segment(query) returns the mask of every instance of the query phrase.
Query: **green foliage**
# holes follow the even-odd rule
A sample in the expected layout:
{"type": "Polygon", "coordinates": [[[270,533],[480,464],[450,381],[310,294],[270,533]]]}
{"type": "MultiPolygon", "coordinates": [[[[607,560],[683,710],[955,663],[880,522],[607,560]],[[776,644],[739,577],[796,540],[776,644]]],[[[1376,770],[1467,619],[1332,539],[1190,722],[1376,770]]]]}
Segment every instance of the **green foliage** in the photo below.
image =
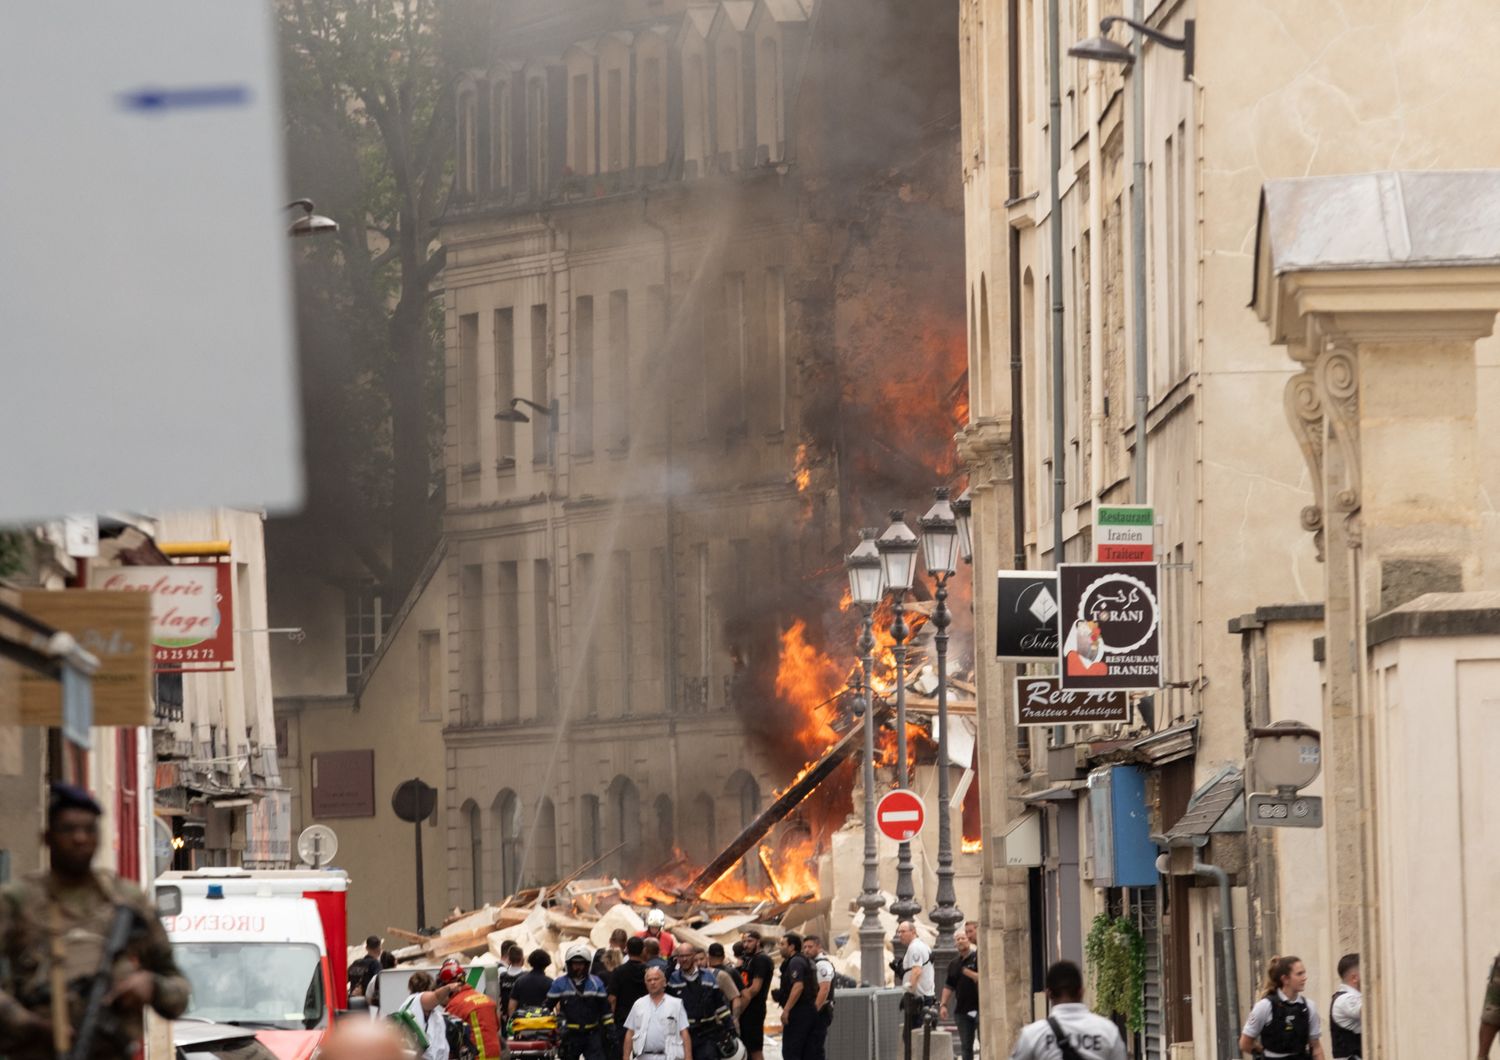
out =
{"type": "Polygon", "coordinates": [[[0,577],[10,576],[24,570],[28,557],[28,538],[25,531],[12,529],[0,529],[0,577]]]}
{"type": "Polygon", "coordinates": [[[1125,917],[1113,918],[1101,913],[1094,920],[1085,943],[1085,955],[1090,977],[1095,1010],[1103,1014],[1124,1016],[1130,1032],[1140,1032],[1144,1026],[1144,987],[1146,952],[1144,939],[1133,921],[1125,917]]]}

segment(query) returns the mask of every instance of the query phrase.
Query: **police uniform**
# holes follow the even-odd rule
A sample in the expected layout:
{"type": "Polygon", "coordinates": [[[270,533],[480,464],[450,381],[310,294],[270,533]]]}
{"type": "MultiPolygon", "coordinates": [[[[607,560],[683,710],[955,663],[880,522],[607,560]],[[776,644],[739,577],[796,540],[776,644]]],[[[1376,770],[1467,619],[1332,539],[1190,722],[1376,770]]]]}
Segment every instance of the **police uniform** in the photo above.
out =
{"type": "Polygon", "coordinates": [[[589,973],[580,980],[575,980],[566,974],[555,979],[548,993],[548,1003],[558,1005],[562,1043],[560,1060],[605,1060],[605,1042],[613,1026],[606,989],[601,979],[589,973]]]}
{"type": "Polygon", "coordinates": [[[1360,1060],[1363,1054],[1362,1043],[1362,996],[1359,990],[1344,983],[1333,995],[1330,1004],[1330,1034],[1333,1060],[1360,1060]]]}
{"type": "MultiPolygon", "coordinates": [[[[1118,1029],[1112,1021],[1092,1012],[1083,1003],[1061,1003],[1053,1006],[1050,1014],[1073,1049],[1085,1060],[1126,1060],[1125,1046],[1118,1029]]],[[[1044,1019],[1024,1027],[1011,1056],[1011,1060],[1061,1060],[1062,1055],[1050,1022],[1044,1019]]]]}
{"type": "MultiPolygon", "coordinates": [[[[56,878],[49,872],[36,872],[0,890],[0,1054],[11,1060],[52,1060],[55,1048],[51,1032],[22,1037],[18,1033],[30,1014],[51,1024],[54,966],[59,967],[66,990],[67,1022],[75,1033],[82,1022],[87,1002],[87,985],[99,971],[117,906],[130,908],[137,917],[124,952],[111,972],[116,984],[138,969],[153,973],[152,1007],[165,1018],[177,1018],[188,1008],[189,984],[176,965],[169,941],[153,906],[138,888],[108,872],[94,871],[77,884],[56,878]]],[[[112,1060],[131,1051],[142,1035],[141,1012],[110,1008],[91,1048],[90,1060],[112,1060]]],[[[53,785],[51,809],[80,809],[99,815],[99,806],[84,791],[64,785],[53,785]]]]}
{"type": "Polygon", "coordinates": [[[723,992],[719,987],[717,975],[712,969],[700,968],[687,977],[680,969],[674,971],[668,983],[668,991],[682,1002],[687,1018],[694,1060],[706,1060],[716,1054],[715,1044],[732,1034],[730,1008],[723,992]]]}
{"type": "Polygon", "coordinates": [[[1261,998],[1251,1010],[1242,1032],[1245,1037],[1258,1040],[1266,1057],[1290,1060],[1307,1060],[1311,1055],[1311,1042],[1321,1037],[1321,1020],[1312,1000],[1304,995],[1292,1001],[1279,989],[1272,994],[1261,998]]]}

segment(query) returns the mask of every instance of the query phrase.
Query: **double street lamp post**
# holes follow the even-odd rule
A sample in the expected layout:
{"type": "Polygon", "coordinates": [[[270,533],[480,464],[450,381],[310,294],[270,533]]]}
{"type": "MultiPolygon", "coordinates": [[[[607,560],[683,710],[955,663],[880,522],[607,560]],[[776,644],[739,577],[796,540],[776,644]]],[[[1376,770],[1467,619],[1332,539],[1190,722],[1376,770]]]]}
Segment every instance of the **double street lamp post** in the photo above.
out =
{"type": "MultiPolygon", "coordinates": [[[[890,525],[876,543],[882,565],[886,591],[893,599],[893,617],[890,631],[893,639],[892,649],[896,670],[896,715],[898,783],[902,789],[910,787],[907,737],[906,704],[906,640],[910,632],[904,618],[904,596],[913,586],[919,547],[918,540],[904,520],[904,511],[892,509],[890,525]]],[[[922,910],[915,898],[910,840],[900,842],[897,866],[896,900],[890,910],[899,922],[913,919],[922,910]]],[[[902,957],[904,948],[899,941],[895,943],[896,957],[902,957]]]]}
{"type": "Polygon", "coordinates": [[[861,687],[858,699],[864,716],[864,875],[859,905],[863,915],[859,931],[862,983],[874,986],[884,986],[884,934],[878,914],[885,903],[879,889],[877,833],[875,826],[875,704],[872,683],[873,611],[883,592],[882,563],[875,543],[876,529],[863,529],[859,544],[845,559],[852,601],[862,614],[861,632],[857,644],[861,665],[861,687]]]}

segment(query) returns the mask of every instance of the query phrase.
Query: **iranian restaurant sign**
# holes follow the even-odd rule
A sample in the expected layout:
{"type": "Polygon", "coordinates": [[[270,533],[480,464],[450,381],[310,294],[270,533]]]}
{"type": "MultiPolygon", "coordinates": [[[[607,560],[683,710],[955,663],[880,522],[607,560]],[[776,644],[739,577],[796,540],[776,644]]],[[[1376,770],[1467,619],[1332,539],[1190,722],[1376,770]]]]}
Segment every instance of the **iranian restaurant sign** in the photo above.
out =
{"type": "Polygon", "coordinates": [[[95,567],[89,570],[89,588],[113,591],[149,593],[152,601],[152,640],[155,670],[169,673],[186,668],[211,670],[232,668],[234,658],[233,613],[233,563],[206,563],[163,566],[95,567]]]}

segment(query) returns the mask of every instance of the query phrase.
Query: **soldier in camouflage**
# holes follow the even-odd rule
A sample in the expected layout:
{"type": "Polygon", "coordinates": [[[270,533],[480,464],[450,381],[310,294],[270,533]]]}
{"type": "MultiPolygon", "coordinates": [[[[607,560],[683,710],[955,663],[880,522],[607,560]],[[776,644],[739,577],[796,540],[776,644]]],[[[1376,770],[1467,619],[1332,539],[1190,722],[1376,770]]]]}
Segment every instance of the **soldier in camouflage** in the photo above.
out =
{"type": "Polygon", "coordinates": [[[115,964],[104,1032],[95,1037],[89,1060],[116,1058],[133,1052],[142,1035],[142,1011],[148,1004],[167,1019],[182,1015],[188,1004],[189,986],[174,962],[171,947],[154,909],[139,889],[109,873],[92,869],[99,838],[100,806],[81,788],[58,784],[52,787],[45,838],[50,854],[50,868],[0,890],[0,1054],[11,1060],[50,1060],[67,1055],[84,1014],[86,984],[98,973],[115,908],[126,905],[138,915],[124,954],[115,964]],[[53,997],[61,993],[61,1003],[54,1008],[53,997]]]}

